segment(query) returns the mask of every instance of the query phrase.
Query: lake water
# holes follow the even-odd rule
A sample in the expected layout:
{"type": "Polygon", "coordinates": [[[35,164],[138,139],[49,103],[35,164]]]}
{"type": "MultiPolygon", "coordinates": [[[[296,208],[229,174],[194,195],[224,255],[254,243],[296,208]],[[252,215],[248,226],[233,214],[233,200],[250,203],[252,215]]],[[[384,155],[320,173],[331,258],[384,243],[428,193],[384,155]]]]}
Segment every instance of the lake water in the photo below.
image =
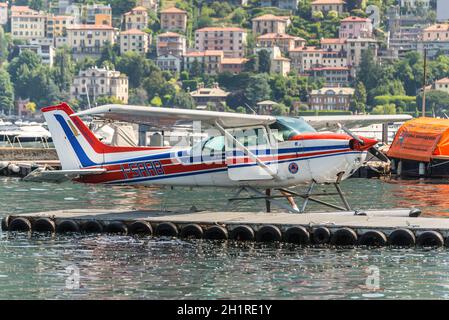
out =
{"type": "MultiPolygon", "coordinates": [[[[302,248],[292,245],[225,242],[193,241],[100,235],[53,236],[4,233],[0,237],[0,299],[97,299],[252,299],[337,299],[366,299],[449,298],[449,249],[428,250],[420,249],[330,249],[302,248]]],[[[61,185],[29,183],[3,177],[0,181],[0,218],[8,214],[67,208],[185,209],[194,205],[198,208],[220,210],[231,193],[222,189],[160,189],[96,186],[67,183],[61,185]]],[[[449,185],[444,181],[390,181],[351,179],[342,184],[351,203],[360,208],[419,207],[428,215],[449,216],[449,185]]],[[[239,205],[235,210],[261,211],[264,205],[262,200],[239,205]]]]}

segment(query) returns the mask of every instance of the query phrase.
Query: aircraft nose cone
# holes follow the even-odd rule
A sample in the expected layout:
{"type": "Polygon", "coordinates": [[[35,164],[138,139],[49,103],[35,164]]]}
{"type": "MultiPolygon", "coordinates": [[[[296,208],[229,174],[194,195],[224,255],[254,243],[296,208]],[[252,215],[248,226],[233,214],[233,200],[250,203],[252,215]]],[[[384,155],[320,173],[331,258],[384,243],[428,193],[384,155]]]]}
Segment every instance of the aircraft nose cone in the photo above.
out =
{"type": "Polygon", "coordinates": [[[358,138],[363,141],[363,144],[356,140],[357,139],[352,139],[350,144],[352,149],[354,150],[358,150],[363,151],[368,150],[372,147],[378,143],[378,140],[368,138],[360,136],[358,138]]]}

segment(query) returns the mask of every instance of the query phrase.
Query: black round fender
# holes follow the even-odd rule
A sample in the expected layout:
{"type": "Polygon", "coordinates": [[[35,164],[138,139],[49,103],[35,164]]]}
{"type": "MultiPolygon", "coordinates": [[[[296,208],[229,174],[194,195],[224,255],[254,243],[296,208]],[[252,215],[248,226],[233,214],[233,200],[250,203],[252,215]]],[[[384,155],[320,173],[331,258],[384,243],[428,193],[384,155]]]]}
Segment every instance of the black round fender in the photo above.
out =
{"type": "Polygon", "coordinates": [[[99,221],[95,220],[90,220],[85,222],[81,225],[81,229],[83,232],[90,233],[102,233],[104,228],[103,227],[103,226],[99,221]]]}
{"type": "Polygon", "coordinates": [[[153,233],[153,230],[151,225],[149,222],[145,221],[135,221],[128,226],[128,230],[130,234],[141,234],[150,235],[150,237],[153,233]]]}
{"type": "Polygon", "coordinates": [[[300,226],[294,226],[296,227],[291,227],[286,230],[283,237],[285,242],[297,244],[302,245],[308,245],[310,242],[310,233],[304,227],[300,226]]]}
{"type": "Polygon", "coordinates": [[[339,229],[332,234],[331,239],[330,241],[332,245],[339,246],[352,246],[356,245],[357,241],[358,238],[356,233],[353,229],[345,227],[346,228],[343,228],[339,229]]]}
{"type": "Polygon", "coordinates": [[[1,223],[1,227],[3,231],[8,231],[8,227],[10,220],[10,216],[8,216],[10,215],[6,216],[2,219],[1,223]]]}
{"type": "Polygon", "coordinates": [[[255,236],[254,231],[252,228],[246,225],[239,225],[231,230],[230,234],[230,238],[233,240],[242,241],[254,241],[255,236]]]}
{"type": "Polygon", "coordinates": [[[365,232],[359,239],[358,243],[362,246],[379,247],[385,246],[387,243],[387,238],[383,232],[376,230],[372,230],[365,232]]]}
{"type": "Polygon", "coordinates": [[[199,239],[203,238],[203,229],[197,224],[189,224],[183,227],[182,228],[180,234],[181,238],[188,239],[199,239]]]}
{"type": "Polygon", "coordinates": [[[273,225],[265,225],[267,226],[263,226],[257,231],[256,236],[256,241],[261,242],[278,242],[282,240],[282,234],[279,228],[273,225]]]}
{"type": "Polygon", "coordinates": [[[444,239],[442,235],[439,232],[435,231],[425,231],[418,236],[416,242],[418,246],[425,247],[442,247],[444,244],[444,239]]]}
{"type": "Polygon", "coordinates": [[[44,217],[36,220],[33,224],[33,231],[40,232],[49,232],[54,233],[56,230],[55,222],[48,218],[44,217]]]}
{"type": "Polygon", "coordinates": [[[28,219],[21,217],[17,217],[19,218],[15,218],[9,223],[8,228],[8,230],[11,231],[28,232],[32,230],[32,227],[30,222],[28,219]]]}
{"type": "Polygon", "coordinates": [[[174,237],[178,236],[178,229],[176,225],[170,222],[164,222],[159,224],[158,224],[155,230],[155,234],[158,236],[161,236],[174,237]]]}
{"type": "Polygon", "coordinates": [[[408,229],[402,228],[394,230],[390,235],[389,234],[388,241],[391,246],[406,247],[410,247],[415,245],[416,241],[416,239],[414,233],[408,229]]]}
{"type": "Polygon", "coordinates": [[[56,228],[56,232],[60,233],[75,232],[79,232],[80,230],[79,226],[75,221],[71,220],[62,220],[61,222],[57,223],[56,228]]]}
{"type": "Polygon", "coordinates": [[[128,232],[128,229],[126,225],[122,222],[118,221],[113,221],[106,225],[106,229],[105,227],[107,233],[116,234],[125,234],[125,236],[128,232]]]}
{"type": "Polygon", "coordinates": [[[331,237],[331,234],[329,229],[325,227],[319,227],[313,230],[313,243],[317,245],[327,244],[329,241],[331,237]]]}
{"type": "Polygon", "coordinates": [[[227,240],[229,235],[227,229],[221,226],[216,225],[209,227],[204,233],[204,238],[210,240],[227,240]]]}

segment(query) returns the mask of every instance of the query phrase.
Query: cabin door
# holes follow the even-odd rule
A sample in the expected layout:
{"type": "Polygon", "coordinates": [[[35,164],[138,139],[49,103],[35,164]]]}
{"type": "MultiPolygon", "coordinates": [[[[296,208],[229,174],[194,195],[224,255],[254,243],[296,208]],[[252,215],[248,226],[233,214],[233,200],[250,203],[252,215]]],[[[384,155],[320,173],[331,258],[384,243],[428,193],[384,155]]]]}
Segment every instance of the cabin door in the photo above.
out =
{"type": "Polygon", "coordinates": [[[268,180],[273,179],[272,173],[277,174],[277,164],[272,162],[276,156],[273,149],[270,144],[265,127],[262,126],[258,127],[230,129],[227,130],[233,138],[226,136],[226,162],[228,169],[228,175],[231,180],[236,181],[268,180]],[[259,161],[257,163],[256,156],[259,161]]]}

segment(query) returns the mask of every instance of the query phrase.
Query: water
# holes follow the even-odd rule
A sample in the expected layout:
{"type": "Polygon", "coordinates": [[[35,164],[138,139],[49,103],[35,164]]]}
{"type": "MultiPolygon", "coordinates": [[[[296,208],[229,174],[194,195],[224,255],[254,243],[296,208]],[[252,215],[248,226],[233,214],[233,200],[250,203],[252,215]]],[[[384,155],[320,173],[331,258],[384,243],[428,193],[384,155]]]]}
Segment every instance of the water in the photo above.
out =
{"type": "MultiPolygon", "coordinates": [[[[96,299],[239,299],[278,299],[366,299],[449,298],[449,249],[430,250],[381,248],[375,250],[302,248],[286,244],[267,244],[227,242],[191,241],[101,235],[53,236],[2,233],[0,237],[0,299],[96,299]]],[[[219,189],[159,189],[95,186],[68,183],[60,185],[25,183],[18,180],[5,178],[0,180],[0,217],[7,214],[66,208],[186,209],[193,205],[202,209],[224,208],[225,200],[232,193],[219,189]]],[[[429,215],[449,216],[449,185],[442,181],[399,181],[385,182],[378,180],[353,179],[344,183],[344,190],[348,193],[350,202],[361,208],[402,207],[419,206],[429,215]]],[[[256,201],[251,203],[241,204],[235,209],[258,211],[263,209],[264,201],[256,201]]]]}

